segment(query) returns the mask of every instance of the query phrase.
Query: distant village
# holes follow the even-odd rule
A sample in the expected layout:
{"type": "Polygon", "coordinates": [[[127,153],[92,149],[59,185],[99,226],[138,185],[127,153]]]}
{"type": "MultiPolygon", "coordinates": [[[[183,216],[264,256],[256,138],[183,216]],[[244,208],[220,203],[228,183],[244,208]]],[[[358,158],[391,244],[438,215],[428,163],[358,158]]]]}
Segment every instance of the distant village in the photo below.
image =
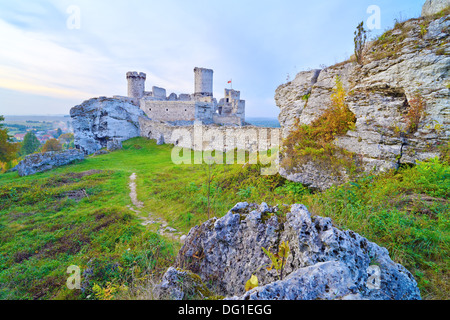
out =
{"type": "Polygon", "coordinates": [[[28,132],[33,131],[41,144],[45,144],[45,142],[51,139],[56,139],[63,134],[69,133],[73,133],[73,131],[70,118],[66,118],[64,119],[55,121],[53,120],[45,120],[41,121],[37,120],[27,120],[23,119],[19,120],[14,119],[14,121],[6,119],[5,126],[9,129],[10,134],[13,138],[14,142],[22,142],[25,136],[28,132]]]}

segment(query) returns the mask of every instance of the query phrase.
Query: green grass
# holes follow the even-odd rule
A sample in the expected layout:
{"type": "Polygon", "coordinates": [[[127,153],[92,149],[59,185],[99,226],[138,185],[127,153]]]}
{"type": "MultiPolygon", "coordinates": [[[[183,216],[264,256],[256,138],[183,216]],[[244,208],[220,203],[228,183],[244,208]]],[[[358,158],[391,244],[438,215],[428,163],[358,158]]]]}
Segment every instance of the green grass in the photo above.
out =
{"type": "Polygon", "coordinates": [[[449,181],[450,167],[437,161],[376,176],[366,176],[358,181],[315,194],[300,184],[287,181],[278,175],[262,177],[259,165],[216,165],[211,167],[210,206],[208,211],[208,165],[174,165],[171,160],[172,145],[158,146],[152,141],[137,138],[125,142],[123,150],[95,157],[89,157],[84,161],[33,176],[20,178],[14,173],[0,174],[0,299],[88,299],[108,297],[108,290],[122,288],[114,298],[137,297],[147,281],[157,281],[162,273],[172,264],[180,243],[153,233],[154,227],[143,227],[135,214],[126,206],[131,205],[128,186],[130,174],[137,173],[137,196],[144,204],[140,214],[164,218],[173,227],[186,235],[193,226],[206,221],[209,211],[211,216],[221,217],[238,202],[244,201],[276,205],[305,203],[313,214],[331,217],[335,225],[344,229],[350,229],[387,248],[393,259],[408,268],[418,280],[423,297],[429,299],[449,299],[449,293],[449,181]],[[66,289],[65,282],[68,276],[66,270],[69,265],[78,265],[87,273],[82,276],[84,291],[66,289]]]}

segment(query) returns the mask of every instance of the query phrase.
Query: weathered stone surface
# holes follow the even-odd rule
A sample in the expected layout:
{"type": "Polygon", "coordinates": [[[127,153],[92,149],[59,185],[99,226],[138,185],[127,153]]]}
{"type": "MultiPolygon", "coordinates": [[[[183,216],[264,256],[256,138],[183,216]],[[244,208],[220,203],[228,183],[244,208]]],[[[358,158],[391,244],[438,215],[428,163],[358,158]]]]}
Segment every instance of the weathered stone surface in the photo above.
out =
{"type": "MultiPolygon", "coordinates": [[[[330,105],[332,91],[336,84],[336,77],[339,76],[347,93],[346,103],[357,119],[355,129],[333,141],[335,145],[354,153],[360,161],[364,171],[374,170],[378,172],[397,167],[402,164],[414,164],[419,161],[439,156],[438,146],[448,142],[450,135],[450,92],[449,86],[450,55],[450,15],[430,21],[425,33],[422,26],[427,22],[422,18],[407,21],[388,33],[386,37],[392,36],[395,41],[388,41],[381,45],[373,42],[367,46],[364,66],[349,61],[332,66],[321,71],[300,72],[294,81],[281,86],[276,90],[275,100],[281,111],[279,119],[285,137],[293,130],[295,119],[299,119],[301,124],[309,124],[320,116],[325,108],[330,105]],[[425,115],[421,120],[417,131],[408,133],[407,124],[407,115],[411,107],[411,103],[419,95],[423,99],[425,106],[425,115]],[[319,72],[318,78],[314,76],[319,72]]],[[[284,176],[298,182],[305,182],[314,188],[325,189],[329,187],[329,180],[336,180],[325,172],[308,168],[296,168],[290,172],[282,172],[284,176]]],[[[345,174],[332,183],[337,184],[347,181],[345,174]]]]}
{"type": "Polygon", "coordinates": [[[107,142],[107,147],[106,147],[109,152],[114,151],[122,149],[122,142],[120,140],[114,139],[107,142]]]}
{"type": "Polygon", "coordinates": [[[157,300],[181,300],[204,299],[210,296],[211,294],[208,288],[203,283],[199,276],[189,271],[177,269],[172,267],[171,266],[164,275],[161,283],[154,288],[153,293],[153,298],[157,300]]]}
{"type": "MultiPolygon", "coordinates": [[[[331,219],[317,216],[312,217],[304,205],[294,205],[289,208],[283,208],[284,212],[288,211],[284,219],[280,219],[277,215],[281,208],[271,207],[264,203],[260,205],[244,203],[239,203],[221,219],[212,219],[192,229],[186,239],[177,257],[176,267],[198,274],[211,291],[231,299],[404,299],[420,299],[420,293],[416,282],[410,272],[400,265],[392,261],[387,250],[351,231],[342,231],[332,225],[331,219]],[[270,265],[270,260],[263,251],[262,247],[276,252],[279,244],[284,241],[289,241],[290,253],[283,271],[285,277],[280,281],[275,270],[268,271],[266,267],[270,265]],[[245,284],[253,273],[258,277],[259,287],[245,293],[245,284]],[[373,268],[380,271],[380,276],[373,281],[373,268]]],[[[176,298],[181,295],[172,295],[176,298]]]]}
{"type": "Polygon", "coordinates": [[[75,141],[75,145],[87,154],[91,154],[103,148],[113,149],[119,146],[121,142],[140,135],[139,118],[147,118],[144,112],[130,99],[117,97],[111,98],[100,97],[88,100],[77,106],[71,109],[71,115],[73,122],[75,141]]]}
{"type": "Polygon", "coordinates": [[[428,16],[436,14],[450,6],[450,0],[426,0],[425,4],[423,5],[422,12],[422,16],[428,16]]]}
{"type": "Polygon", "coordinates": [[[30,155],[24,158],[15,168],[18,172],[19,176],[27,176],[46,171],[50,170],[54,168],[68,164],[77,160],[84,160],[85,155],[82,151],[74,149],[70,149],[62,152],[56,152],[38,153],[30,155]]]}

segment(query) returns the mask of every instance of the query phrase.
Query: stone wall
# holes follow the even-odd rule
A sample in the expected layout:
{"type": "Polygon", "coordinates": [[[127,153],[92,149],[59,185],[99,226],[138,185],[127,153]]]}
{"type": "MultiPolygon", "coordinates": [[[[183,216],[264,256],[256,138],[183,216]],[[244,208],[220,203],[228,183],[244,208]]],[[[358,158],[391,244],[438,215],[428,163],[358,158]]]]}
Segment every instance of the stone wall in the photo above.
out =
{"type": "Polygon", "coordinates": [[[204,125],[197,121],[194,125],[178,126],[162,121],[158,121],[140,118],[141,136],[151,139],[158,140],[162,139],[165,143],[174,145],[183,148],[187,148],[198,151],[215,150],[225,152],[236,149],[250,151],[250,152],[265,151],[270,148],[279,146],[281,141],[281,129],[277,128],[265,128],[253,126],[237,127],[229,127],[214,125],[204,125]]]}
{"type": "Polygon", "coordinates": [[[213,121],[215,124],[226,125],[235,125],[242,126],[243,124],[243,120],[239,117],[235,115],[225,115],[213,114],[213,121]]]}
{"type": "Polygon", "coordinates": [[[141,109],[146,113],[148,117],[154,120],[169,121],[183,120],[192,121],[195,119],[196,111],[196,101],[155,101],[144,99],[141,102],[141,109]]]}

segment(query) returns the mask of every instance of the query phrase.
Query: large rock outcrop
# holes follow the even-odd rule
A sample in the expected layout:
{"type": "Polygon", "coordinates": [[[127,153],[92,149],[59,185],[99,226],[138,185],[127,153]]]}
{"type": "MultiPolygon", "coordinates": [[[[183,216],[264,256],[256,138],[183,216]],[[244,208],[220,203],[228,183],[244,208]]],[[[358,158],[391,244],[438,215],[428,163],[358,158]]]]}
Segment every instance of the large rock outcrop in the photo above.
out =
{"type": "Polygon", "coordinates": [[[18,171],[19,176],[27,176],[46,171],[50,170],[54,168],[69,164],[75,161],[80,160],[84,160],[85,156],[83,152],[79,150],[74,149],[70,149],[65,151],[60,152],[56,152],[36,153],[25,157],[14,169],[18,171]]]}
{"type": "MultiPolygon", "coordinates": [[[[280,86],[276,91],[275,100],[281,110],[279,118],[285,138],[294,128],[296,119],[301,124],[309,124],[320,116],[330,104],[332,91],[336,84],[336,77],[339,76],[347,93],[346,103],[357,119],[355,128],[334,141],[335,145],[353,153],[360,160],[365,171],[373,170],[380,171],[397,167],[402,164],[414,164],[418,161],[440,156],[439,146],[448,143],[450,135],[450,78],[450,14],[409,20],[396,25],[394,29],[387,32],[377,40],[368,44],[365,52],[363,65],[350,61],[345,62],[320,70],[300,72],[293,81],[280,86]],[[413,132],[407,126],[409,112],[421,100],[425,107],[423,116],[413,132]]],[[[312,161],[304,167],[287,170],[281,169],[280,173],[289,179],[322,190],[347,180],[345,172],[340,176],[332,175],[319,169],[312,161]]]]}
{"type": "Polygon", "coordinates": [[[145,114],[132,99],[117,97],[111,98],[101,97],[88,100],[77,106],[71,109],[70,114],[73,120],[73,124],[76,147],[82,150],[87,154],[92,154],[103,148],[110,150],[116,149],[121,142],[132,138],[140,136],[139,117],[147,118],[145,114]]]}
{"type": "MultiPolygon", "coordinates": [[[[290,208],[282,208],[286,215],[281,214],[281,208],[271,207],[264,203],[260,205],[239,203],[221,219],[212,219],[192,229],[178,255],[175,267],[170,269],[155,290],[157,298],[187,299],[187,289],[193,295],[192,286],[181,286],[187,281],[178,281],[193,273],[198,275],[211,291],[229,299],[293,300],[330,299],[363,299],[385,300],[420,299],[420,293],[415,280],[409,271],[399,264],[392,261],[387,250],[351,231],[343,231],[334,227],[330,219],[317,216],[313,217],[303,205],[294,205],[290,208]],[[270,263],[268,256],[263,252],[262,247],[276,252],[279,243],[289,242],[290,253],[283,271],[285,277],[280,280],[275,270],[266,270],[270,263]],[[254,274],[259,280],[259,287],[246,292],[245,283],[254,274]]],[[[192,276],[190,282],[201,288],[192,276]]]]}
{"type": "Polygon", "coordinates": [[[450,0],[426,0],[425,4],[423,5],[422,12],[422,16],[431,16],[440,12],[450,6],[450,0]]]}

